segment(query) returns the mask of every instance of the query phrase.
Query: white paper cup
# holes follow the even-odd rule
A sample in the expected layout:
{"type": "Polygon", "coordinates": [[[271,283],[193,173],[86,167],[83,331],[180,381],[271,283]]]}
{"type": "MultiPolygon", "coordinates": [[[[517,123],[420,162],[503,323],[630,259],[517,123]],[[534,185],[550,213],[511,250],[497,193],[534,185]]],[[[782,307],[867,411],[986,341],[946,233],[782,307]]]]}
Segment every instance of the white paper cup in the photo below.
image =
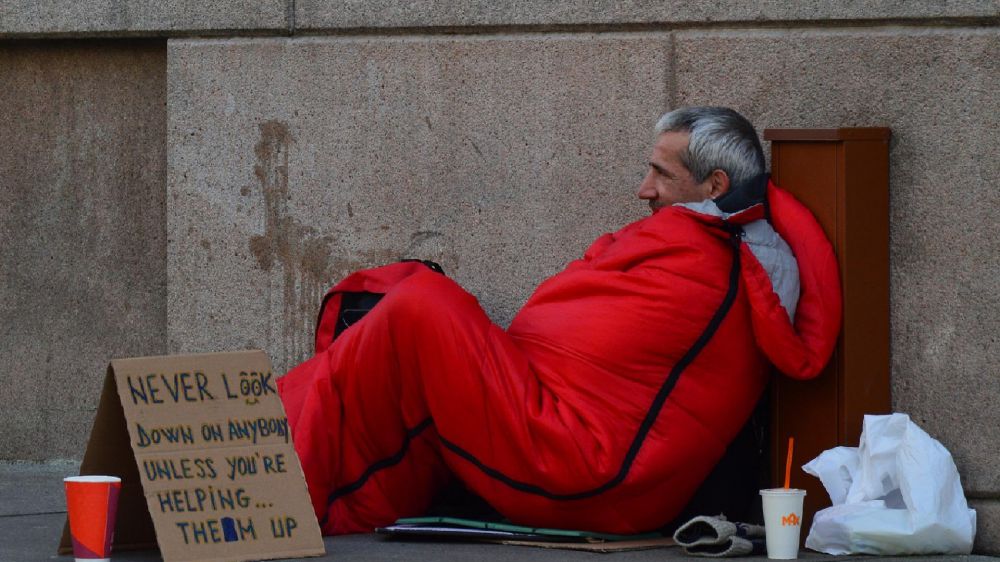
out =
{"type": "Polygon", "coordinates": [[[799,542],[805,490],[795,489],[776,488],[772,489],[759,490],[762,497],[766,540],[768,558],[782,560],[796,559],[798,555],[799,542]]]}

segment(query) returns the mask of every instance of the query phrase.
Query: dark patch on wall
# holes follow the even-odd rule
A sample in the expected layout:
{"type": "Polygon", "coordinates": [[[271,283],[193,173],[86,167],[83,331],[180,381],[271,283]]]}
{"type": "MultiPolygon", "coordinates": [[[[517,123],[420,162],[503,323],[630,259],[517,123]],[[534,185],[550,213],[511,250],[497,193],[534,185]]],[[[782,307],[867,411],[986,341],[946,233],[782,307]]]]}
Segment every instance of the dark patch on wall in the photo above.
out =
{"type": "MultiPolygon", "coordinates": [[[[286,123],[274,119],[259,124],[259,139],[255,146],[255,174],[263,197],[265,212],[264,234],[250,237],[248,245],[259,267],[273,275],[266,291],[270,315],[276,308],[274,299],[280,298],[281,326],[270,326],[275,318],[269,318],[269,347],[276,365],[292,365],[312,355],[315,316],[325,291],[343,276],[359,269],[393,262],[410,257],[431,259],[448,264],[458,262],[457,257],[441,248],[447,241],[443,233],[431,230],[413,232],[404,248],[380,248],[354,253],[348,251],[337,237],[318,232],[316,228],[298,223],[289,207],[293,201],[289,183],[289,161],[296,142],[286,123]]],[[[357,212],[349,202],[346,207],[347,218],[354,218],[357,212]]],[[[390,225],[379,225],[380,230],[391,230],[390,225]]]]}
{"type": "Polygon", "coordinates": [[[289,152],[295,141],[286,123],[272,120],[259,125],[259,140],[255,147],[256,164],[254,172],[260,184],[265,206],[265,233],[249,239],[249,247],[261,269],[268,272],[280,272],[281,287],[278,292],[269,286],[267,291],[269,302],[277,294],[281,300],[281,325],[278,330],[269,329],[269,338],[280,336],[281,342],[270,342],[273,353],[281,353],[278,362],[295,363],[311,355],[313,323],[317,307],[335,271],[357,267],[356,262],[346,263],[342,260],[331,260],[331,246],[335,241],[333,237],[320,235],[315,228],[298,223],[289,213],[290,195],[288,181],[289,152]]]}

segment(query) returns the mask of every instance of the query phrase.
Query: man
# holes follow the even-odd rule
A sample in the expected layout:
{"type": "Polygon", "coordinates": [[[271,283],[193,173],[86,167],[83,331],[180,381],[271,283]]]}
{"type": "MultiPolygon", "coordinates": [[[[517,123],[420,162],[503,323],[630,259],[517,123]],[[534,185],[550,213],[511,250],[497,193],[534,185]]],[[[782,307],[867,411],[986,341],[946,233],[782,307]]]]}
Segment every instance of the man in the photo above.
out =
{"type": "MultiPolygon", "coordinates": [[[[696,107],[678,109],[663,116],[656,125],[658,137],[653,149],[648,172],[637,193],[639,199],[648,200],[653,213],[669,205],[681,204],[701,212],[722,215],[742,212],[766,201],[767,179],[764,156],[755,131],[749,121],[731,109],[718,107],[696,107]]],[[[782,303],[793,319],[799,292],[797,264],[787,244],[765,221],[751,221],[752,235],[744,238],[766,270],[782,303]]]]}
{"type": "MultiPolygon", "coordinates": [[[[747,120],[734,111],[725,108],[698,107],[679,109],[664,115],[655,126],[658,136],[652,152],[649,171],[638,191],[638,198],[648,200],[653,211],[672,204],[715,200],[729,192],[732,184],[745,185],[757,179],[764,171],[764,156],[754,129],[747,120]]],[[[744,207],[759,201],[746,201],[744,207]]],[[[758,198],[764,194],[758,191],[754,193],[758,198]]]]}
{"type": "Polygon", "coordinates": [[[347,294],[385,294],[370,313],[346,330],[332,328],[340,304],[325,313],[317,333],[317,355],[278,381],[317,517],[325,534],[359,532],[425,511],[436,493],[454,477],[515,523],[629,534],[659,528],[679,514],[749,416],[766,383],[771,363],[792,377],[815,376],[827,361],[839,331],[840,297],[836,261],[818,223],[790,195],[767,183],[763,156],[752,126],[734,111],[722,108],[685,108],[666,114],[659,122],[649,171],[637,194],[651,206],[653,215],[597,239],[582,257],[539,286],[506,331],[492,324],[474,298],[448,278],[417,263],[402,263],[353,274],[332,290],[326,303],[341,303],[347,294]]]}

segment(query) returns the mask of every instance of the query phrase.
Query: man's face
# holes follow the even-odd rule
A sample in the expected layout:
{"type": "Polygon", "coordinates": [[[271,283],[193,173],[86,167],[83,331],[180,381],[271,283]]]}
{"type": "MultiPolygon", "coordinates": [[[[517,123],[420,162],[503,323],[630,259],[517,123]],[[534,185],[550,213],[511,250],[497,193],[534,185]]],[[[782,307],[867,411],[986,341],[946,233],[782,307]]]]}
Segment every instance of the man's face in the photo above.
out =
{"type": "Polygon", "coordinates": [[[649,163],[649,169],[638,190],[637,195],[641,200],[646,200],[653,211],[676,203],[701,201],[709,197],[712,192],[710,177],[703,182],[697,183],[690,172],[681,161],[680,154],[687,149],[690,135],[685,132],[667,132],[660,135],[653,148],[649,163]]]}

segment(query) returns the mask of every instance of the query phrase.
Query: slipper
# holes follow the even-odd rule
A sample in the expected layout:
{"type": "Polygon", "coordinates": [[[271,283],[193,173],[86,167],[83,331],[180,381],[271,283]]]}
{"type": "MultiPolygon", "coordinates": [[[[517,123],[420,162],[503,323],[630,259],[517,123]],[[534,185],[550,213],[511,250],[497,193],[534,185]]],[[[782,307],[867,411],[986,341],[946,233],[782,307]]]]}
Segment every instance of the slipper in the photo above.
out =
{"type": "Polygon", "coordinates": [[[737,528],[735,524],[726,520],[722,514],[718,516],[697,516],[679,527],[673,535],[674,540],[679,546],[690,547],[701,545],[711,545],[718,544],[737,534],[737,528]]]}
{"type": "Polygon", "coordinates": [[[766,555],[766,547],[765,540],[761,538],[749,539],[737,536],[731,536],[717,544],[702,544],[684,548],[684,553],[691,556],[714,557],[731,557],[751,555],[766,555]]]}

